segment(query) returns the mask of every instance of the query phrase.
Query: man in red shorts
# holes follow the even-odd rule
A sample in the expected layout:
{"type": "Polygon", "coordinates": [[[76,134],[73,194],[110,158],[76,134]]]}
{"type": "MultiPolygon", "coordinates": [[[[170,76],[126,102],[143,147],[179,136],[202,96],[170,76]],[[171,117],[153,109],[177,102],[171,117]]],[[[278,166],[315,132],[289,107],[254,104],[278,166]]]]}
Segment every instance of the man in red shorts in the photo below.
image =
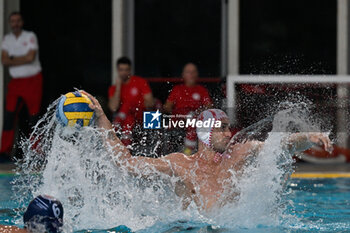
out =
{"type": "Polygon", "coordinates": [[[39,59],[38,45],[37,38],[34,32],[22,30],[23,22],[22,15],[18,12],[13,12],[9,17],[11,32],[5,36],[2,42],[2,52],[1,57],[3,65],[9,67],[9,72],[11,79],[7,88],[6,103],[4,115],[4,125],[1,139],[0,160],[7,158],[12,149],[14,142],[14,130],[17,117],[21,107],[25,104],[29,112],[30,118],[30,123],[34,123],[35,120],[39,113],[40,109],[42,94],[42,80],[41,67],[39,59]]]}
{"type": "MultiPolygon", "coordinates": [[[[176,85],[172,90],[164,106],[164,111],[170,113],[173,115],[192,115],[192,117],[196,118],[199,112],[212,107],[212,102],[207,89],[201,85],[197,84],[198,76],[198,70],[196,65],[192,63],[189,63],[184,66],[182,76],[185,84],[176,85]]],[[[184,152],[189,155],[193,152],[197,145],[197,136],[194,128],[190,127],[186,129],[186,135],[184,141],[180,144],[184,144],[184,152]]]]}
{"type": "Polygon", "coordinates": [[[122,134],[122,140],[125,145],[130,145],[132,138],[132,131],[136,124],[142,124],[143,112],[147,109],[153,107],[154,102],[151,90],[146,80],[138,76],[131,75],[131,62],[129,58],[125,57],[122,57],[117,60],[117,68],[118,76],[115,85],[112,85],[109,89],[109,100],[108,107],[114,113],[113,123],[121,128],[122,134]]]}

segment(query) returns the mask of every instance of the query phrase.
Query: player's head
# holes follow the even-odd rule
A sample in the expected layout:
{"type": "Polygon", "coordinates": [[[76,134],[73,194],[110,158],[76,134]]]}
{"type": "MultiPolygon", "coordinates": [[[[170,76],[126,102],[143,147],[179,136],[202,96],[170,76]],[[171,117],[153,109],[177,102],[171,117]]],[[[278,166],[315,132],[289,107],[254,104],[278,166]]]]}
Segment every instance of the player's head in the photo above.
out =
{"type": "Polygon", "coordinates": [[[125,81],[130,77],[131,73],[131,66],[132,64],[130,59],[126,57],[122,57],[117,60],[117,70],[119,78],[123,81],[125,81]]]}
{"type": "Polygon", "coordinates": [[[209,127],[197,127],[196,129],[199,141],[201,143],[217,152],[222,153],[225,151],[226,147],[229,142],[232,135],[229,126],[229,119],[225,112],[219,109],[209,109],[202,112],[197,118],[197,120],[215,122],[221,122],[217,126],[214,122],[214,124],[209,124],[209,127]]]}
{"type": "Polygon", "coordinates": [[[16,34],[20,32],[22,30],[23,24],[23,20],[22,16],[20,12],[12,12],[9,17],[9,21],[12,32],[16,34]]]}
{"type": "Polygon", "coordinates": [[[63,207],[61,203],[57,200],[52,197],[44,195],[40,195],[33,199],[28,206],[26,211],[23,216],[24,224],[26,229],[30,232],[36,232],[55,233],[60,232],[63,225],[63,207]]]}
{"type": "Polygon", "coordinates": [[[188,63],[184,66],[183,70],[182,75],[185,84],[190,86],[196,84],[198,77],[198,71],[197,66],[193,63],[188,63]]]}

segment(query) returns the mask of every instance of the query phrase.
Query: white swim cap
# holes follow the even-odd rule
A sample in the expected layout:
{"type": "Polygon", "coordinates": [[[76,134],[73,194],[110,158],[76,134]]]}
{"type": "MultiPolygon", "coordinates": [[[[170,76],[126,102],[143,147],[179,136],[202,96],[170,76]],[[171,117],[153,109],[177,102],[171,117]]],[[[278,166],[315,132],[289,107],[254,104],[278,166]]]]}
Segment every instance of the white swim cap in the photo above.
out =
{"type": "MultiPolygon", "coordinates": [[[[215,121],[223,119],[228,118],[227,114],[223,111],[219,109],[210,109],[203,111],[197,118],[197,120],[204,121],[206,121],[210,119],[213,121],[215,121]]],[[[211,137],[213,129],[212,125],[209,126],[211,127],[197,127],[196,129],[197,135],[199,140],[209,147],[211,146],[211,137]]]]}

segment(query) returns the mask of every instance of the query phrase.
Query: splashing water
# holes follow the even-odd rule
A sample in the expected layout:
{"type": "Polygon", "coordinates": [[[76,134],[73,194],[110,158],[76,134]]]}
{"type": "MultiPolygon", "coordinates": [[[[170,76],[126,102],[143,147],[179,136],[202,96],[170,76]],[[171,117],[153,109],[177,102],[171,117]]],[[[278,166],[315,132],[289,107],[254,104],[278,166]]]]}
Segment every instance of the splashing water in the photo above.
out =
{"type": "Polygon", "coordinates": [[[55,109],[57,100],[48,109],[43,118],[38,122],[29,138],[22,141],[21,145],[25,153],[24,158],[17,162],[17,172],[20,176],[14,181],[15,197],[20,204],[24,208],[32,197],[41,194],[51,195],[59,199],[63,204],[65,211],[64,219],[67,232],[74,230],[87,229],[106,229],[121,225],[126,225],[134,230],[145,229],[161,223],[169,223],[179,221],[199,222],[227,228],[244,227],[253,228],[259,225],[279,225],[284,215],[284,186],[288,176],[291,172],[292,158],[282,150],[281,140],[289,134],[289,128],[293,124],[293,129],[315,131],[317,128],[310,128],[315,122],[310,122],[306,110],[290,103],[288,108],[277,113],[273,118],[265,119],[235,135],[230,143],[242,142],[267,135],[263,149],[255,158],[248,159],[243,172],[237,173],[232,169],[232,175],[225,190],[226,196],[235,193],[239,193],[234,202],[226,205],[209,213],[201,213],[192,202],[186,210],[182,210],[182,199],[174,194],[174,190],[179,178],[160,174],[150,167],[146,167],[141,172],[136,170],[135,174],[131,176],[126,168],[118,167],[116,163],[121,155],[113,153],[113,148],[106,145],[103,139],[109,133],[93,127],[84,127],[80,129],[64,127],[57,123],[55,117],[55,109]]]}
{"type": "MultiPolygon", "coordinates": [[[[153,174],[150,179],[143,178],[140,173],[135,177],[131,177],[126,169],[117,167],[115,161],[121,155],[114,155],[112,148],[106,146],[102,140],[108,133],[92,127],[86,127],[79,129],[64,127],[56,123],[55,112],[56,101],[48,109],[47,113],[38,123],[29,139],[23,140],[21,145],[25,153],[23,160],[19,161],[17,172],[20,176],[14,181],[14,190],[17,196],[15,197],[20,204],[24,208],[32,197],[44,193],[58,198],[65,208],[64,225],[72,226],[75,230],[88,228],[99,229],[111,228],[120,225],[126,225],[135,230],[151,226],[157,221],[163,221],[181,219],[196,215],[189,210],[186,215],[181,209],[181,200],[171,191],[178,179],[173,177],[165,177],[161,174],[153,174]]],[[[153,169],[143,170],[143,174],[154,173],[153,169]]]]}
{"type": "Polygon", "coordinates": [[[241,131],[232,138],[230,144],[243,143],[247,141],[258,140],[265,142],[263,148],[256,157],[252,155],[247,160],[244,168],[240,175],[232,171],[231,183],[240,194],[238,201],[227,205],[220,210],[217,216],[217,224],[231,228],[239,227],[254,228],[258,226],[273,226],[293,224],[298,224],[298,220],[285,213],[286,209],[286,205],[293,205],[285,198],[288,194],[285,189],[288,179],[292,172],[293,156],[283,149],[284,141],[291,133],[298,132],[321,132],[321,123],[312,118],[310,110],[305,103],[298,103],[282,102],[278,108],[280,109],[273,117],[269,117],[241,131]]]}

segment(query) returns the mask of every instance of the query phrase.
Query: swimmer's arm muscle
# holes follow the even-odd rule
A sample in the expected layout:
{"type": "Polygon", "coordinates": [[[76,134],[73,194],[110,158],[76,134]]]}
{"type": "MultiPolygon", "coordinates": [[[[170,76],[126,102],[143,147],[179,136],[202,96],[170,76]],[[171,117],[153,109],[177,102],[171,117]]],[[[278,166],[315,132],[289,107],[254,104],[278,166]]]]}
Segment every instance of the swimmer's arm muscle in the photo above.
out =
{"type": "Polygon", "coordinates": [[[121,162],[117,162],[118,165],[127,167],[130,172],[136,174],[136,175],[142,173],[145,177],[148,174],[152,174],[153,171],[159,172],[171,176],[182,176],[179,174],[183,174],[184,170],[183,165],[187,161],[183,154],[179,153],[174,153],[158,158],[143,157],[141,156],[131,157],[121,162]]]}
{"type": "Polygon", "coordinates": [[[163,173],[168,175],[171,176],[175,174],[174,170],[173,170],[169,160],[165,158],[152,158],[140,156],[134,156],[136,157],[131,157],[121,161],[116,161],[117,165],[128,168],[129,172],[136,174],[139,174],[140,172],[144,175],[148,174],[152,174],[152,171],[155,171],[163,173]]]}
{"type": "Polygon", "coordinates": [[[106,130],[107,136],[105,139],[108,144],[113,148],[115,153],[121,153],[120,159],[124,159],[132,157],[131,156],[130,152],[126,147],[116,135],[114,131],[113,127],[110,121],[109,121],[97,99],[88,93],[84,91],[81,92],[85,94],[91,99],[92,103],[88,106],[95,111],[96,117],[96,125],[102,129],[106,130]]]}

